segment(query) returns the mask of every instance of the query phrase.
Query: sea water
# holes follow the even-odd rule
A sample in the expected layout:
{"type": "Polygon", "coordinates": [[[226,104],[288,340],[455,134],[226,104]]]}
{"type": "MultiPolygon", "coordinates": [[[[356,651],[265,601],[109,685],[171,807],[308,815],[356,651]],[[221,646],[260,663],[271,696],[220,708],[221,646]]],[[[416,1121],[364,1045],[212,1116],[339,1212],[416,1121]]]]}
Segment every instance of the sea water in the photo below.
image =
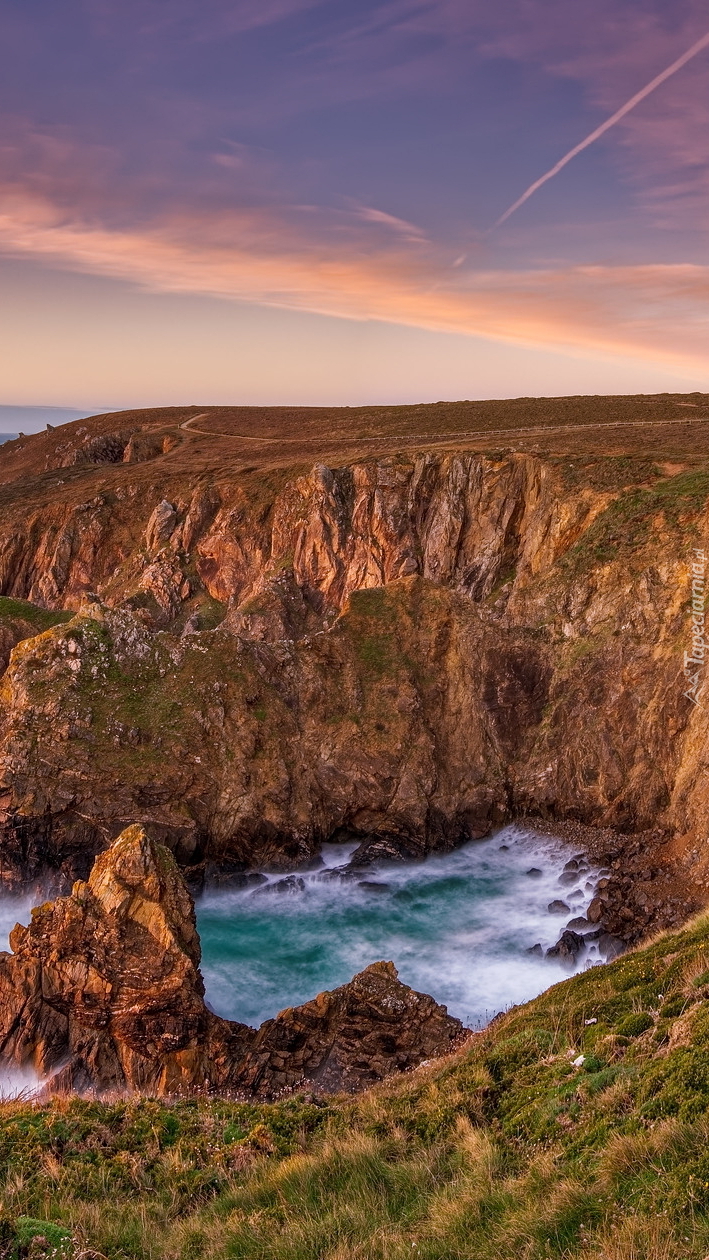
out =
{"type": "MultiPolygon", "coordinates": [[[[272,876],[261,887],[204,895],[197,904],[207,1002],[217,1014],[253,1025],[343,983],[373,961],[393,960],[403,982],[445,1004],[468,1027],[481,1027],[498,1012],[530,999],[569,974],[574,967],[526,952],[538,943],[544,951],[555,944],[570,919],[582,915],[592,897],[599,869],[592,866],[571,884],[563,868],[576,851],[558,841],[514,824],[483,841],[472,841],[452,853],[416,863],[379,865],[356,880],[323,877],[327,869],[345,864],[352,850],[340,845],[324,846],[324,869],[298,874],[305,887],[286,892],[274,888],[284,877],[272,876]],[[570,907],[568,912],[549,912],[549,903],[560,900],[570,907]]],[[[600,961],[595,943],[577,959],[575,970],[600,961]]]]}

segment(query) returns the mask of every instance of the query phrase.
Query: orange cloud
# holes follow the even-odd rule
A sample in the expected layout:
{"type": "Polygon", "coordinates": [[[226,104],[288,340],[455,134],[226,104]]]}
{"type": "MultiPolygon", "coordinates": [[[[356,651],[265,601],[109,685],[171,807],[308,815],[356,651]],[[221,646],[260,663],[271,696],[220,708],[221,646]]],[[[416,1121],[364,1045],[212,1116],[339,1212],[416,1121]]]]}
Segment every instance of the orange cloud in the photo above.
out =
{"type": "Polygon", "coordinates": [[[471,334],[505,342],[592,355],[644,358],[686,371],[706,373],[706,305],[709,294],[709,267],[694,265],[582,266],[522,271],[454,269],[432,250],[366,246],[361,237],[339,240],[337,232],[309,237],[286,211],[245,210],[199,217],[180,214],[128,230],[89,222],[17,187],[5,189],[0,216],[0,252],[43,260],[54,265],[131,282],[156,292],[202,294],[359,320],[374,319],[431,330],[471,334]]]}

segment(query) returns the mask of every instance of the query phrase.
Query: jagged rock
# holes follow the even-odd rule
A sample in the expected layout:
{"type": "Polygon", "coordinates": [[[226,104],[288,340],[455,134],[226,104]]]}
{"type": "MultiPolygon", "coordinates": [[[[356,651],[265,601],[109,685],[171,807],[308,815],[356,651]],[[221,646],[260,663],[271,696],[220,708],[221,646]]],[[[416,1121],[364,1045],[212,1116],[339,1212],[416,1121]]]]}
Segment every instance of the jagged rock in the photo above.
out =
{"type": "Polygon", "coordinates": [[[569,905],[565,902],[559,899],[554,899],[548,904],[547,909],[549,913],[555,914],[560,913],[560,914],[569,913],[570,909],[569,905]]]}
{"type": "Polygon", "coordinates": [[[157,550],[169,540],[175,529],[177,521],[177,512],[175,506],[168,501],[163,499],[154,510],[148,522],[145,533],[145,544],[148,551],[153,552],[157,550]]]}
{"type": "Polygon", "coordinates": [[[133,825],[96,861],[87,882],[76,882],[71,895],[34,909],[29,927],[16,926],[9,938],[13,954],[0,954],[0,1056],[19,1064],[30,1063],[57,1088],[127,1089],[166,1094],[207,1087],[219,1079],[212,1060],[233,1059],[253,1035],[248,1027],[219,1020],[205,1008],[199,965],[200,949],[192,901],[169,851],[150,842],[142,828],[133,825]]]}
{"type": "Polygon", "coordinates": [[[257,1095],[270,1096],[305,1079],[312,1088],[322,1092],[355,1091],[366,1088],[378,1080],[450,1051],[464,1031],[461,1022],[448,1015],[445,1007],[403,985],[392,962],[374,962],[347,984],[298,1007],[287,1009],[262,1025],[238,1075],[238,1083],[257,1095]]]}
{"type": "Polygon", "coordinates": [[[0,1060],[33,1067],[48,1080],[48,1091],[133,1092],[180,1095],[198,1090],[254,1092],[265,1098],[305,1078],[317,1089],[356,1089],[450,1049],[463,1026],[432,999],[399,983],[393,963],[375,963],[348,984],[266,1022],[258,1032],[245,1025],[222,1019],[206,1008],[193,902],[170,852],[150,840],[141,826],[133,825],[96,861],[87,882],[76,882],[71,895],[34,909],[29,927],[15,926],[10,938],[12,953],[0,953],[0,1060]]]}
{"type": "Polygon", "coordinates": [[[77,465],[86,463],[90,464],[117,463],[123,461],[125,448],[129,439],[127,434],[115,433],[111,434],[99,435],[86,441],[64,461],[64,466],[71,464],[77,465]]]}
{"type": "MultiPolygon", "coordinates": [[[[169,620],[177,613],[183,601],[189,598],[191,591],[191,583],[176,560],[163,555],[147,566],[143,572],[139,584],[139,590],[152,596],[160,612],[169,620]]],[[[140,606],[140,595],[133,601],[140,606]]]]}
{"type": "Polygon", "coordinates": [[[226,625],[234,634],[252,639],[273,642],[280,640],[294,640],[321,629],[322,622],[309,605],[295,579],[292,569],[285,569],[275,577],[266,579],[249,599],[230,611],[226,619],[226,625]]]}

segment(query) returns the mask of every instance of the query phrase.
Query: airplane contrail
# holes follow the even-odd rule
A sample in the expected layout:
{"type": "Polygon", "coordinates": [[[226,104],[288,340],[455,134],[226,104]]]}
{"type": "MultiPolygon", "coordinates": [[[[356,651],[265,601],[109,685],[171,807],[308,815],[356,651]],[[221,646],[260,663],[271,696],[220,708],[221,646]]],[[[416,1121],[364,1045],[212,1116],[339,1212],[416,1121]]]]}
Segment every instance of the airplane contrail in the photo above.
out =
{"type": "Polygon", "coordinates": [[[658,87],[709,45],[709,31],[676,60],[633,96],[610,117],[565,155],[549,170],[533,183],[529,187],[518,200],[511,205],[494,224],[495,228],[501,225],[535,193],[540,187],[557,174],[575,157],[599,138],[619,121],[658,87]]]}

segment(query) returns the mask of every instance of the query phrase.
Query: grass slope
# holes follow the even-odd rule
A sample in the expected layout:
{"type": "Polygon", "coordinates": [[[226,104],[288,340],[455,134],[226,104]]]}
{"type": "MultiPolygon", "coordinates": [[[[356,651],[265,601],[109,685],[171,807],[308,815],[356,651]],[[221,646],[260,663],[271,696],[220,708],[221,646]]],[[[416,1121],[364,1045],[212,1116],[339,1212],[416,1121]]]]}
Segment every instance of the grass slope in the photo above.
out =
{"type": "Polygon", "coordinates": [[[0,1112],[0,1175],[4,1181],[0,1241],[7,1255],[81,1254],[169,1260],[365,1260],[510,1260],[702,1260],[709,1250],[709,915],[609,965],[576,976],[499,1018],[460,1053],[353,1099],[314,1100],[303,1095],[270,1105],[194,1099],[172,1103],[147,1099],[100,1103],[72,1098],[47,1104],[5,1103],[0,1112]],[[21,1241],[42,1228],[48,1245],[21,1241]]]}
{"type": "Polygon", "coordinates": [[[18,623],[22,626],[26,625],[40,634],[56,625],[65,623],[71,619],[74,614],[70,612],[44,609],[28,601],[0,596],[0,624],[4,622],[12,624],[18,623]]]}

